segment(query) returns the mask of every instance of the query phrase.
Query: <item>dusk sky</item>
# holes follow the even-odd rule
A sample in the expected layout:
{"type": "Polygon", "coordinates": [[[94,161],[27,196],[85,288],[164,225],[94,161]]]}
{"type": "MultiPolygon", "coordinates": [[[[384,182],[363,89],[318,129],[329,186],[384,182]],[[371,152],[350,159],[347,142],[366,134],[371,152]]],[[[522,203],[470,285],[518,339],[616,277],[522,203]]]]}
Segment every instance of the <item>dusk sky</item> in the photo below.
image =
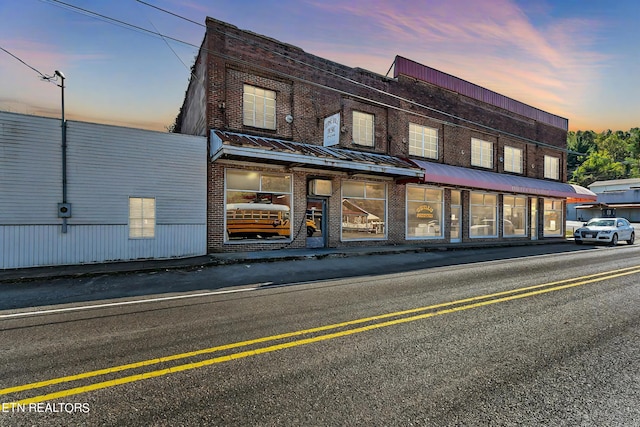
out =
{"type": "MultiPolygon", "coordinates": [[[[640,126],[640,2],[636,0],[603,1],[599,0],[462,0],[388,1],[282,0],[276,1],[208,0],[144,0],[149,3],[203,24],[207,16],[299,47],[312,54],[352,67],[359,67],[385,75],[397,54],[557,115],[568,118],[570,130],[626,130],[640,126]]],[[[174,122],[188,85],[189,73],[206,29],[133,0],[90,1],[86,0],[0,0],[0,46],[43,74],[52,75],[56,69],[65,74],[65,112],[68,119],[165,131],[174,122]],[[191,46],[144,33],[70,7],[65,3],[190,43],[191,46]]],[[[60,88],[41,80],[39,74],[0,49],[0,110],[55,117],[60,117],[60,88]]]]}

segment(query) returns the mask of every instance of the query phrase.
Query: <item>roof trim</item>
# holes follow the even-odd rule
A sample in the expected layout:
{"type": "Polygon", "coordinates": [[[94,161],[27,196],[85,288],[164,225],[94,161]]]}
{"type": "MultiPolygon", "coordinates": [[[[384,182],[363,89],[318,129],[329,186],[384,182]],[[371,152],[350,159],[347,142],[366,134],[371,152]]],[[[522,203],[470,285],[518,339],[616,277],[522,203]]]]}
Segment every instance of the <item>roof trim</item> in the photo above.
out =
{"type": "Polygon", "coordinates": [[[211,158],[213,161],[224,157],[257,159],[288,164],[306,165],[335,170],[406,177],[422,179],[424,174],[423,170],[412,163],[397,157],[380,154],[300,143],[283,140],[248,135],[217,130],[211,130],[210,147],[211,158]]]}
{"type": "Polygon", "coordinates": [[[584,187],[570,184],[499,173],[479,170],[412,159],[411,161],[425,170],[424,181],[442,184],[512,193],[528,194],[541,196],[565,198],[571,203],[579,201],[597,201],[597,195],[584,187]]]}

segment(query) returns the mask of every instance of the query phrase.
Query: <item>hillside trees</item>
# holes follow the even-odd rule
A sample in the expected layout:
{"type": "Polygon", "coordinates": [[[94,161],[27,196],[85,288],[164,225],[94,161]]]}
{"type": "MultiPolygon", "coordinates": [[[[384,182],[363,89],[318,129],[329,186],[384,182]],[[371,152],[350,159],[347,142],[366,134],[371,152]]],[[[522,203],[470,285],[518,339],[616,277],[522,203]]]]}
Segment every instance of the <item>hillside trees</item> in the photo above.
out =
{"type": "Polygon", "coordinates": [[[634,128],[626,132],[608,130],[598,134],[592,131],[585,131],[569,132],[567,138],[567,145],[569,152],[567,160],[570,181],[585,187],[596,181],[640,177],[640,128],[634,128]]]}

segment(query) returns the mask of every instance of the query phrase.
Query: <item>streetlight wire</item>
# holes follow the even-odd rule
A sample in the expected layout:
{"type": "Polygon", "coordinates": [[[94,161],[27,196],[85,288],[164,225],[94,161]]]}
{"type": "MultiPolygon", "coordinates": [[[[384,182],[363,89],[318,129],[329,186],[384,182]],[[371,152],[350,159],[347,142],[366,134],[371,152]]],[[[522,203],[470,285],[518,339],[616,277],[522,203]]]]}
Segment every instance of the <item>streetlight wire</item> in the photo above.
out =
{"type": "Polygon", "coordinates": [[[0,45],[0,50],[1,50],[5,52],[20,62],[40,75],[42,80],[45,80],[50,82],[59,86],[61,86],[54,82],[57,81],[58,77],[57,75],[49,76],[44,74],[37,69],[27,63],[17,56],[12,53],[1,46],[0,45]]]}

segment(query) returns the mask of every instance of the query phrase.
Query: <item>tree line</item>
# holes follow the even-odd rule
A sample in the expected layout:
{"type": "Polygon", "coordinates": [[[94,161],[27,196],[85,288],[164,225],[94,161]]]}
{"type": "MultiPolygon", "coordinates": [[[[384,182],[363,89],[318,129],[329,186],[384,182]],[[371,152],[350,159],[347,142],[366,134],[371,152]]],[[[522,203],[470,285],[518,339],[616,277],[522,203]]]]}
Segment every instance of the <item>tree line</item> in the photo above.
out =
{"type": "Polygon", "coordinates": [[[626,131],[614,131],[608,130],[598,133],[591,131],[569,131],[567,137],[567,147],[569,151],[567,158],[568,181],[586,187],[596,181],[611,180],[629,178],[640,178],[640,128],[636,127],[626,131]]]}

